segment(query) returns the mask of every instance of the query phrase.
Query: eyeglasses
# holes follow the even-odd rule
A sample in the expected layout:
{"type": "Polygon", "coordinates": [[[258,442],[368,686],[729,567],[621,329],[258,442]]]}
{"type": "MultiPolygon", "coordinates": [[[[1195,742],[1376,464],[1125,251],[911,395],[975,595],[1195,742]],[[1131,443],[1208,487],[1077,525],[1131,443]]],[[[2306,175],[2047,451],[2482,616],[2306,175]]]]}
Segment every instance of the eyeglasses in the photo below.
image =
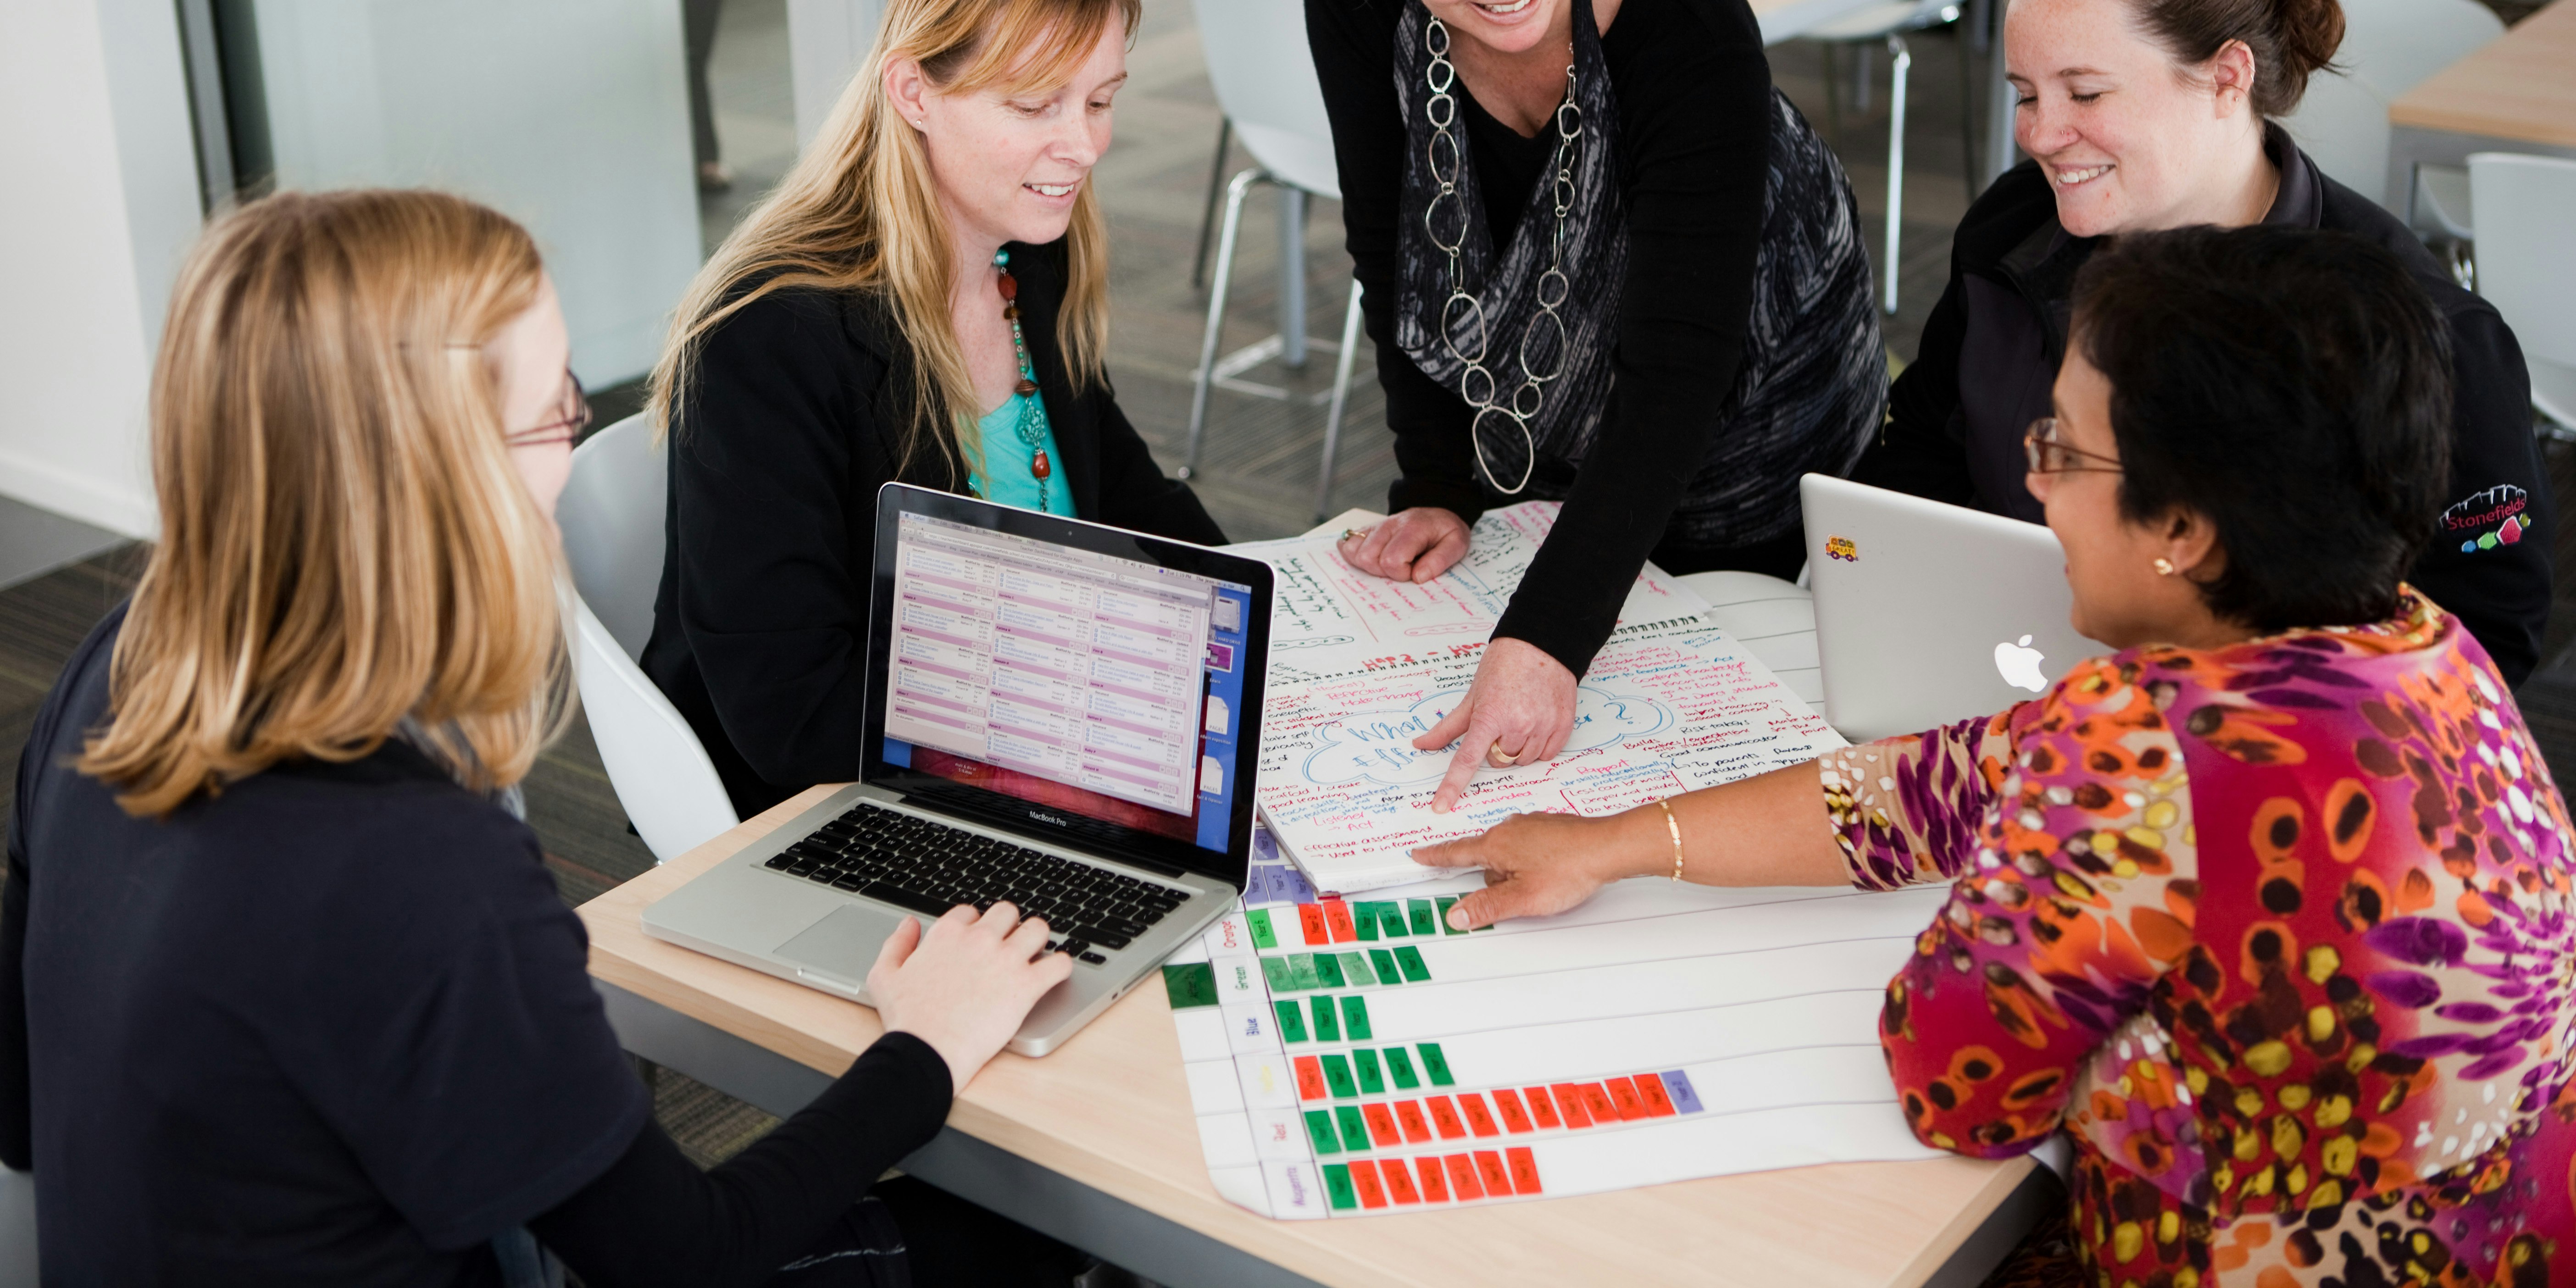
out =
{"type": "Polygon", "coordinates": [[[2033,421],[2023,436],[2028,473],[2047,474],[2073,472],[2123,473],[2120,462],[2115,458],[2077,449],[2063,442],[2056,417],[2043,417],[2033,421]],[[2097,464],[2078,464],[2079,461],[2101,462],[2097,464]]]}
{"type": "Polygon", "coordinates": [[[549,446],[577,441],[593,420],[593,413],[578,377],[567,368],[565,398],[557,403],[559,417],[529,429],[506,433],[505,444],[512,448],[549,446]]]}

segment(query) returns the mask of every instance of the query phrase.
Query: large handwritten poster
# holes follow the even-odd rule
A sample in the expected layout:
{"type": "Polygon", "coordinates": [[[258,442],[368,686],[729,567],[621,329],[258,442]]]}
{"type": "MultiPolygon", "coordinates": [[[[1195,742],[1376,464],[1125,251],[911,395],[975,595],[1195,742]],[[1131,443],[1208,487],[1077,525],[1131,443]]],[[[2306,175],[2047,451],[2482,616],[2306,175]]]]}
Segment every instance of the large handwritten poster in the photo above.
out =
{"type": "Polygon", "coordinates": [[[1346,565],[1329,535],[1236,547],[1273,563],[1279,587],[1262,741],[1259,800],[1267,826],[1320,890],[1348,893],[1424,878],[1407,854],[1413,847],[1477,833],[1515,813],[1546,811],[1595,816],[1808,760],[1844,742],[1738,642],[1703,618],[1699,599],[1649,564],[1632,587],[1618,626],[1579,685],[1575,731],[1563,751],[1547,763],[1480,772],[1452,814],[1433,814],[1428,807],[1452,753],[1414,751],[1411,740],[1430,730],[1464,697],[1490,634],[1557,514],[1555,502],[1532,502],[1489,513],[1475,527],[1469,554],[1444,576],[1419,586],[1372,577],[1346,565]]]}

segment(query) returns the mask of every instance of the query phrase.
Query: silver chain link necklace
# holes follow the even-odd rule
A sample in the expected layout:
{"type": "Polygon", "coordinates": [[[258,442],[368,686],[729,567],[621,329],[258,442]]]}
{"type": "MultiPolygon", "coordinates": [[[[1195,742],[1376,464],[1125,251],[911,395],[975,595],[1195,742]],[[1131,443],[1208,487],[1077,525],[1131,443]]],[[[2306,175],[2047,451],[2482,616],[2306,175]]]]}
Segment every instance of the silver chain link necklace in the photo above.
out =
{"type": "Polygon", "coordinates": [[[1434,248],[1447,255],[1450,292],[1441,305],[1441,341],[1462,367],[1459,394],[1475,411],[1470,431],[1478,465],[1495,489],[1514,496],[1527,487],[1537,457],[1530,423],[1544,404],[1546,385],[1562,373],[1567,339],[1566,323],[1557,310],[1570,296],[1570,281],[1561,268],[1568,216],[1575,199],[1574,167],[1584,129],[1582,109],[1576,100],[1576,67],[1570,40],[1565,94],[1553,116],[1557,135],[1552,194],[1555,221],[1548,265],[1536,282],[1534,295],[1539,311],[1523,334],[1515,356],[1524,379],[1504,401],[1496,401],[1500,383],[1486,365],[1486,317],[1482,301],[1464,288],[1460,257],[1470,217],[1456,188],[1463,147],[1451,128],[1457,120],[1456,69],[1448,59],[1452,38],[1444,23],[1432,15],[1424,26],[1423,42],[1430,59],[1424,78],[1430,93],[1424,111],[1433,131],[1426,157],[1431,177],[1440,185],[1424,213],[1425,230],[1434,248]],[[1524,438],[1524,470],[1515,485],[1504,487],[1486,459],[1481,436],[1487,415],[1506,417],[1524,438]],[[1555,340],[1544,375],[1532,367],[1530,342],[1542,323],[1553,324],[1555,340]],[[1436,225],[1443,201],[1456,208],[1458,236],[1445,242],[1436,225]],[[1457,339],[1461,326],[1472,317],[1475,330],[1472,354],[1463,350],[1457,339]]]}

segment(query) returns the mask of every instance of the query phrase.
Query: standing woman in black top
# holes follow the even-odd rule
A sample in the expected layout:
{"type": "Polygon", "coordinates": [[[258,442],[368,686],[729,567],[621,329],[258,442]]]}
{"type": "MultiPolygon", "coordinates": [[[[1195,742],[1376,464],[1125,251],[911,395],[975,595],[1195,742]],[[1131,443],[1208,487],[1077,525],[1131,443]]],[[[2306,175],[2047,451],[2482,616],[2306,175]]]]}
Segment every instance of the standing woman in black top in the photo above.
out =
{"type": "Polygon", "coordinates": [[[862,678],[878,488],[896,480],[1211,545],[1225,539],[1185,484],[1167,479],[1117,405],[1107,379],[1107,235],[1088,176],[1110,141],[1112,100],[1125,78],[1124,51],[1140,17],[1139,0],[893,0],[873,54],[789,176],[707,262],[677,312],[671,340],[652,378],[652,408],[670,435],[667,556],[643,668],[692,725],[744,817],[813,784],[855,778],[861,765],[862,678]]]}
{"type": "Polygon", "coordinates": [[[34,1172],[44,1282],[131,1285],[561,1285],[550,1253],[595,1286],[1067,1284],[1079,1254],[918,1184],[876,1178],[938,1131],[951,1100],[1070,966],[1007,906],[955,909],[926,933],[899,930],[868,980],[887,1032],[807,1108],[712,1172],[699,1171],[661,1130],[586,972],[586,940],[518,811],[517,784],[568,715],[569,674],[552,509],[588,411],[569,375],[563,318],[527,233],[491,210],[432,192],[271,196],[215,224],[176,284],[151,396],[152,459],[162,529],[134,598],[93,629],[40,711],[19,765],[0,918],[0,1164],[34,1172]]]}
{"type": "Polygon", "coordinates": [[[1572,730],[1576,687],[1645,559],[1677,573],[1732,567],[1794,577],[1804,557],[1797,477],[1846,471],[1882,418],[1887,375],[1855,202],[1838,162],[1770,81],[1757,25],[1744,0],[1306,0],[1310,44],[1332,122],[1347,230],[1403,475],[1390,491],[1391,518],[1342,543],[1352,565],[1383,577],[1429,580],[1466,553],[1469,525],[1486,507],[1534,498],[1563,499],[1562,514],[1495,633],[1466,702],[1415,745],[1428,750],[1462,740],[1433,807],[1446,810],[1481,761],[1497,766],[1552,757],[1572,730]]]}

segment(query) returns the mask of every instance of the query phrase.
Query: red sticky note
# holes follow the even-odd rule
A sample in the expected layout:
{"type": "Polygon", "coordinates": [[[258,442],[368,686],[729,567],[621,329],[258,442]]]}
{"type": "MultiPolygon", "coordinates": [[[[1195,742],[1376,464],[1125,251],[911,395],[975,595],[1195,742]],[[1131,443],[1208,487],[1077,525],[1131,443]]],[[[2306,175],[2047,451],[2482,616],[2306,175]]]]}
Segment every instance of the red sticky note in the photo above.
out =
{"type": "Polygon", "coordinates": [[[1444,1139],[1460,1139],[1468,1134],[1449,1098],[1445,1096],[1434,1096],[1426,1099],[1424,1103],[1439,1134],[1444,1139]]]}
{"type": "Polygon", "coordinates": [[[1350,909],[1341,900],[1330,900],[1320,906],[1327,925],[1331,942],[1338,943],[1354,941],[1357,937],[1350,909]]]}
{"type": "Polygon", "coordinates": [[[1500,1155],[1493,1151],[1475,1151],[1474,1156],[1477,1171],[1487,1193],[1492,1196],[1503,1196],[1513,1193],[1512,1178],[1500,1155]]]}
{"type": "Polygon", "coordinates": [[[1392,1108],[1408,1144],[1428,1143],[1433,1137],[1432,1130],[1424,1116],[1418,1101],[1407,1100],[1394,1103],[1392,1108]]]}
{"type": "MultiPolygon", "coordinates": [[[[1415,1159],[1415,1166],[1422,1192],[1428,1201],[1437,1203],[1449,1201],[1449,1196],[1441,1161],[1438,1157],[1425,1156],[1415,1159]]],[[[1399,1160],[1389,1165],[1396,1166],[1401,1165],[1399,1160]]]]}
{"type": "Polygon", "coordinates": [[[1392,1148],[1401,1143],[1396,1121],[1386,1104],[1372,1103],[1362,1106],[1362,1112],[1374,1143],[1380,1148],[1392,1148]]]}
{"type": "Polygon", "coordinates": [[[1352,1177],[1357,1187],[1362,1206],[1367,1209],[1383,1208],[1388,1204],[1376,1165],[1370,1160],[1355,1160],[1349,1164],[1352,1177]]]}
{"type": "Polygon", "coordinates": [[[1514,1147],[1505,1151],[1508,1170],[1513,1181],[1515,1194],[1532,1195],[1542,1193],[1539,1178],[1532,1151],[1526,1147],[1514,1147]]]}
{"type": "Polygon", "coordinates": [[[1485,1192],[1472,1159],[1466,1153],[1447,1156],[1443,1159],[1449,1180],[1460,1201],[1464,1201],[1482,1198],[1485,1192]]]}
{"type": "Polygon", "coordinates": [[[1491,1137],[1499,1134],[1500,1130],[1480,1094],[1464,1093],[1457,1097],[1459,1105],[1470,1128],[1477,1137],[1491,1137]]]}
{"type": "Polygon", "coordinates": [[[1653,1072],[1634,1076],[1631,1081],[1649,1117],[1673,1116],[1677,1113],[1661,1076],[1653,1072]]]}
{"type": "Polygon", "coordinates": [[[1547,1089],[1534,1086],[1526,1091],[1528,1108],[1537,1126],[1546,1129],[1555,1129],[1563,1126],[1547,1089]]]}
{"type": "Polygon", "coordinates": [[[1300,1100],[1325,1100],[1329,1094],[1317,1057],[1312,1056],[1299,1056],[1294,1061],[1294,1069],[1300,1100]]]}
{"type": "Polygon", "coordinates": [[[1387,1189],[1392,1200],[1399,1205],[1414,1205],[1419,1203],[1421,1196],[1416,1190],[1410,1171],[1402,1160],[1391,1159],[1383,1162],[1380,1169],[1387,1189]]]}
{"type": "Polygon", "coordinates": [[[1330,939],[1330,929],[1322,909],[1314,904],[1301,904],[1298,909],[1306,945],[1310,947],[1326,944],[1330,939]]]}
{"type": "Polygon", "coordinates": [[[1581,1089],[1574,1084],[1554,1084],[1553,1093],[1557,1108],[1561,1111],[1566,1126],[1570,1129],[1580,1129],[1592,1126],[1592,1118],[1581,1089]]]}
{"type": "Polygon", "coordinates": [[[1642,1119],[1647,1116],[1644,1105],[1630,1079],[1623,1077],[1604,1079],[1603,1086],[1615,1106],[1619,1118],[1623,1121],[1633,1121],[1642,1119]]]}
{"type": "Polygon", "coordinates": [[[1602,1085],[1596,1083],[1580,1084],[1577,1088],[1582,1097],[1587,1111],[1594,1122],[1604,1124],[1621,1120],[1621,1116],[1617,1106],[1602,1085]]]}
{"type": "Polygon", "coordinates": [[[1523,1134],[1532,1130],[1532,1124],[1518,1093],[1511,1089],[1501,1089],[1491,1093],[1497,1111],[1506,1129],[1515,1134],[1523,1134]]]}

